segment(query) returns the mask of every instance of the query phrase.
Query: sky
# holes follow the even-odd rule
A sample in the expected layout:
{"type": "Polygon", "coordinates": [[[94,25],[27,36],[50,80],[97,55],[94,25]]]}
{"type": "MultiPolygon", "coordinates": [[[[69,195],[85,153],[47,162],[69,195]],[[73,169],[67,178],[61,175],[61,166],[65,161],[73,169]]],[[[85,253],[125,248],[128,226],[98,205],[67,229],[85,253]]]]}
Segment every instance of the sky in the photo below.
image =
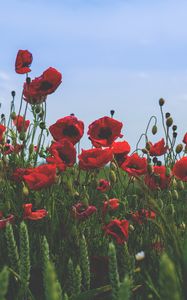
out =
{"type": "MultiPolygon", "coordinates": [[[[124,124],[122,132],[125,140],[129,142],[133,150],[140,135],[144,132],[151,115],[155,115],[160,119],[158,100],[162,97],[167,101],[164,107],[165,112],[170,112],[178,129],[179,143],[187,129],[187,17],[187,1],[181,0],[66,0],[0,0],[0,91],[1,113],[8,113],[11,99],[10,95],[12,90],[16,90],[16,105],[18,109],[23,83],[26,76],[16,74],[14,68],[16,54],[19,49],[28,49],[33,55],[31,78],[39,77],[48,67],[54,67],[62,73],[63,81],[56,92],[48,96],[47,103],[47,125],[53,124],[58,119],[73,113],[85,123],[85,134],[81,146],[88,149],[90,145],[86,135],[88,125],[96,119],[110,114],[111,109],[115,110],[115,118],[124,124]]],[[[158,134],[154,138],[150,133],[150,140],[156,141],[164,135],[160,122],[158,134]]]]}

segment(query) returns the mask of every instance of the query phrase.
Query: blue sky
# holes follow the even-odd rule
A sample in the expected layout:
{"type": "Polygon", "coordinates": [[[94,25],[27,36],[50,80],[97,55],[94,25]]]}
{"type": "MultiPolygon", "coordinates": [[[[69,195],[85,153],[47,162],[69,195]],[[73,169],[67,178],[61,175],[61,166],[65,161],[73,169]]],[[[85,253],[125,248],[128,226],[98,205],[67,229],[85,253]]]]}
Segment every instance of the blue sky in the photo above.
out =
{"type": "MultiPolygon", "coordinates": [[[[52,1],[20,0],[0,1],[0,101],[2,105],[2,111],[8,112],[11,90],[16,90],[18,104],[24,77],[15,73],[14,68],[15,57],[19,49],[28,49],[33,55],[33,60],[31,78],[38,76],[51,65],[63,73],[63,83],[55,93],[47,98],[48,110],[47,123],[52,124],[59,118],[74,112],[76,116],[84,121],[86,126],[94,120],[108,114],[111,108],[116,111],[115,118],[124,123],[123,133],[126,140],[134,147],[138,138],[145,128],[150,116],[154,114],[159,115],[158,99],[162,97],[166,99],[166,111],[170,111],[178,126],[181,139],[187,130],[187,20],[186,16],[187,8],[187,1],[178,0],[160,0],[154,1],[142,0],[86,0],[56,0],[52,1]]],[[[90,147],[85,136],[82,147],[90,147]]],[[[162,136],[162,132],[152,139],[155,141],[162,136]]]]}

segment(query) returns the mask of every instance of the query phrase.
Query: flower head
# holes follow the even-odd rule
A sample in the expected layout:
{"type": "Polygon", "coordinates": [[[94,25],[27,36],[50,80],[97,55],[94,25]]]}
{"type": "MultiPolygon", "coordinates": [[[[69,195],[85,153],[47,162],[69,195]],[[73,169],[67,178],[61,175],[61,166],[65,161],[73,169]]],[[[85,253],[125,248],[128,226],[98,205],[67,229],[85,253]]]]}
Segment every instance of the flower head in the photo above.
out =
{"type": "Polygon", "coordinates": [[[136,176],[134,177],[145,174],[147,171],[147,162],[146,158],[142,157],[143,158],[139,157],[137,153],[135,153],[130,156],[127,156],[126,160],[125,161],[121,166],[121,168],[125,171],[131,176],[136,176]]]}
{"type": "Polygon", "coordinates": [[[26,204],[23,204],[24,213],[23,215],[23,219],[38,220],[43,218],[47,215],[47,211],[45,209],[35,210],[37,211],[32,211],[32,204],[30,203],[26,204]]]}
{"type": "Polygon", "coordinates": [[[118,244],[122,244],[128,240],[128,232],[129,222],[126,220],[122,220],[114,219],[108,224],[103,227],[103,229],[105,232],[105,234],[110,235],[115,238],[118,244]]]}
{"type": "Polygon", "coordinates": [[[33,58],[31,53],[27,50],[19,50],[17,54],[16,60],[15,63],[15,69],[16,73],[20,74],[24,74],[29,72],[31,71],[30,66],[32,62],[33,58]]]}
{"type": "Polygon", "coordinates": [[[95,169],[104,167],[106,164],[112,160],[113,156],[112,150],[108,148],[104,149],[96,148],[97,149],[82,150],[82,153],[78,156],[79,160],[79,165],[80,169],[87,170],[95,169]]]}

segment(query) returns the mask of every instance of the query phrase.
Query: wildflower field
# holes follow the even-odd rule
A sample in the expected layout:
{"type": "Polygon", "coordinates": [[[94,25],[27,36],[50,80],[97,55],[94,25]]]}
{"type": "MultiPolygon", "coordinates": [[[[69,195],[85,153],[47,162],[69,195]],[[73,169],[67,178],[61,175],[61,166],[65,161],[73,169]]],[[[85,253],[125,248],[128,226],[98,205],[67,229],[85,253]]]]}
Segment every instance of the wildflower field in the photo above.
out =
{"type": "Polygon", "coordinates": [[[177,143],[177,128],[170,113],[164,112],[165,102],[161,97],[158,104],[160,107],[163,137],[155,143],[151,142],[153,135],[157,134],[157,118],[152,115],[145,130],[137,142],[136,149],[132,149],[123,136],[123,123],[115,118],[115,112],[111,110],[109,115],[93,121],[86,130],[84,120],[80,120],[73,114],[63,117],[46,128],[47,97],[56,90],[63,80],[60,72],[51,67],[44,71],[42,75],[32,80],[29,75],[33,55],[27,50],[18,50],[14,70],[19,74],[26,74],[20,105],[15,105],[16,91],[11,92],[12,98],[9,117],[1,113],[0,134],[0,299],[21,300],[131,300],[144,300],[148,299],[161,300],[187,300],[187,236],[186,232],[187,206],[187,134],[177,143]],[[90,142],[90,149],[81,149],[81,138],[86,134],[90,142]],[[32,112],[32,120],[27,119],[28,110],[32,112]],[[51,136],[50,144],[45,143],[45,138],[51,136]],[[140,143],[144,143],[144,148],[139,147],[140,143]]]}

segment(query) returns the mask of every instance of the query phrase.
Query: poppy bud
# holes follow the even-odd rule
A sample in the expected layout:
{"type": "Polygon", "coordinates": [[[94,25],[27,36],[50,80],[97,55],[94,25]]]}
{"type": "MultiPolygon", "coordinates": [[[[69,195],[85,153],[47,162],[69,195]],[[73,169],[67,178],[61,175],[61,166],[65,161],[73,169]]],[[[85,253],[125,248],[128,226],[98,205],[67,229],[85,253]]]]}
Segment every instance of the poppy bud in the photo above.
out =
{"type": "Polygon", "coordinates": [[[177,132],[173,132],[173,138],[176,138],[177,136],[177,132]]]}
{"type": "Polygon", "coordinates": [[[165,114],[165,117],[166,119],[170,117],[171,114],[168,112],[165,114]]]}
{"type": "Polygon", "coordinates": [[[111,183],[112,184],[116,183],[116,179],[117,180],[115,172],[112,170],[110,170],[109,175],[109,176],[111,183]]]}
{"type": "Polygon", "coordinates": [[[151,147],[150,142],[147,142],[146,145],[146,149],[149,151],[151,147]]]}
{"type": "Polygon", "coordinates": [[[162,162],[161,161],[157,161],[157,166],[161,166],[162,164],[162,162]]]}
{"type": "Polygon", "coordinates": [[[174,200],[178,200],[179,198],[179,196],[177,190],[173,190],[172,193],[172,197],[174,200]]]}
{"type": "Polygon", "coordinates": [[[157,132],[157,126],[155,124],[152,128],[152,133],[154,136],[157,132]]]}
{"type": "Polygon", "coordinates": [[[15,91],[12,91],[11,94],[13,98],[15,97],[16,93],[15,91]]]}
{"type": "Polygon", "coordinates": [[[27,188],[28,187],[24,185],[22,190],[23,194],[23,195],[27,197],[29,194],[29,189],[27,188]]]}
{"type": "Polygon", "coordinates": [[[175,125],[173,125],[172,128],[173,131],[176,131],[177,130],[177,126],[175,125]]]}
{"type": "Polygon", "coordinates": [[[16,113],[14,112],[13,111],[10,115],[10,116],[12,120],[16,119],[16,113]]]}
{"type": "Polygon", "coordinates": [[[44,111],[42,111],[37,115],[41,118],[39,119],[42,119],[44,115],[44,111]]]}
{"type": "Polygon", "coordinates": [[[76,190],[73,195],[74,199],[77,201],[81,200],[80,199],[80,195],[76,190]]]}
{"type": "Polygon", "coordinates": [[[162,106],[164,105],[165,101],[163,98],[160,98],[159,101],[159,105],[162,106]]]}
{"type": "Polygon", "coordinates": [[[168,127],[172,126],[173,122],[173,119],[170,117],[168,117],[166,121],[166,123],[167,127],[168,127]]]}
{"type": "Polygon", "coordinates": [[[184,190],[184,184],[181,180],[177,182],[177,186],[179,190],[184,190]]]}
{"type": "Polygon", "coordinates": [[[134,231],[135,229],[133,225],[131,224],[130,223],[129,228],[130,231],[134,231]]]}
{"type": "Polygon", "coordinates": [[[179,226],[180,226],[180,229],[185,230],[186,229],[186,225],[183,221],[179,226]]]}
{"type": "Polygon", "coordinates": [[[111,162],[110,165],[110,169],[114,171],[116,171],[117,167],[115,163],[113,162],[111,162]]]}
{"type": "Polygon", "coordinates": [[[111,117],[115,116],[114,115],[115,111],[113,110],[110,111],[111,117]]]}
{"type": "Polygon", "coordinates": [[[163,209],[163,202],[161,198],[160,197],[157,201],[158,205],[160,208],[161,209],[163,209]]]}
{"type": "Polygon", "coordinates": [[[25,132],[21,132],[19,135],[19,139],[22,141],[24,141],[26,136],[25,132]]]}
{"type": "Polygon", "coordinates": [[[179,154],[183,149],[183,145],[182,144],[178,144],[175,149],[176,153],[179,154]]]}
{"type": "Polygon", "coordinates": [[[45,122],[40,122],[39,126],[41,129],[45,129],[46,127],[46,126],[45,122]]]}
{"type": "Polygon", "coordinates": [[[157,157],[153,157],[153,163],[156,164],[158,160],[157,157]]]}

